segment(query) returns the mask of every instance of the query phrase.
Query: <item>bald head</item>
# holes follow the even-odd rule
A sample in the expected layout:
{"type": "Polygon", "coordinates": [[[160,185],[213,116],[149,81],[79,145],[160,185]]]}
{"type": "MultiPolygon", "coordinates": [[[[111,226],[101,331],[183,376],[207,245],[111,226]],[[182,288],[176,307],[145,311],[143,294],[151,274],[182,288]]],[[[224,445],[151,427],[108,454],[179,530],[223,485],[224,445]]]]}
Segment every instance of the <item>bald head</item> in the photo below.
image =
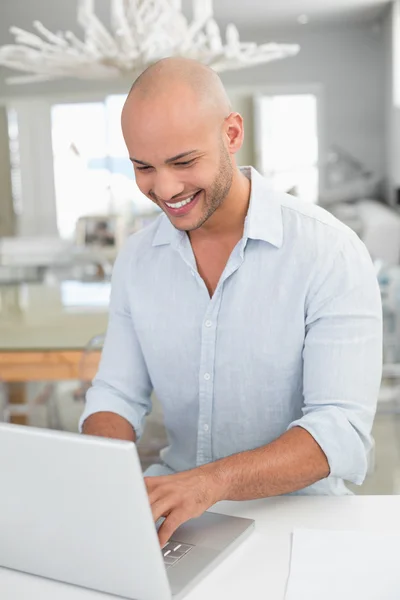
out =
{"type": "Polygon", "coordinates": [[[141,191],[165,211],[175,226],[189,231],[202,226],[219,207],[230,190],[235,166],[234,154],[240,149],[243,137],[243,124],[240,115],[231,112],[230,102],[220,79],[213,70],[198,62],[182,58],[168,58],[160,61],[150,67],[139,76],[132,87],[122,111],[122,131],[135,171],[135,180],[141,191]],[[173,201],[179,205],[174,210],[173,201]],[[181,202],[186,202],[186,206],[180,206],[181,202]]]}
{"type": "Polygon", "coordinates": [[[184,97],[194,103],[198,111],[205,111],[210,116],[215,116],[219,118],[228,116],[231,111],[231,105],[222,83],[217,73],[205,65],[194,60],[177,57],[163,59],[147,68],[135,81],[128,96],[124,109],[128,110],[137,102],[145,101],[150,102],[156,98],[168,99],[175,102],[184,97]]]}

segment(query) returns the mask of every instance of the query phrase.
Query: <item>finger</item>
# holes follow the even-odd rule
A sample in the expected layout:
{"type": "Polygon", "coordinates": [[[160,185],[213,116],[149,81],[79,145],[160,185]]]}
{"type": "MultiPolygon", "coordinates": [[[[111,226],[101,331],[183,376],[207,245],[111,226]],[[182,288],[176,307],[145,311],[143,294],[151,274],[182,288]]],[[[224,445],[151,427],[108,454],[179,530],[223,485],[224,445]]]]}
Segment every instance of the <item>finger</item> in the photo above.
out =
{"type": "Polygon", "coordinates": [[[182,525],[185,521],[181,512],[177,510],[174,510],[168,515],[163,523],[159,529],[158,534],[159,542],[162,549],[165,545],[173,535],[180,525],[182,525]]]}
{"type": "Polygon", "coordinates": [[[163,494],[162,492],[164,491],[161,489],[157,489],[152,492],[148,494],[148,499],[151,506],[153,506],[153,505],[164,497],[165,497],[165,493],[163,494]]]}
{"type": "Polygon", "coordinates": [[[149,476],[151,477],[144,477],[144,480],[147,491],[149,492],[157,487],[158,487],[159,483],[158,482],[158,477],[154,476],[149,476]]]}
{"type": "Polygon", "coordinates": [[[147,491],[150,505],[154,504],[160,500],[167,497],[176,495],[176,492],[174,488],[171,488],[171,486],[160,485],[152,489],[147,491]]]}
{"type": "Polygon", "coordinates": [[[167,517],[171,512],[173,510],[177,508],[176,504],[177,504],[173,497],[167,496],[155,502],[151,507],[153,518],[155,522],[162,517],[167,517]]]}
{"type": "Polygon", "coordinates": [[[155,489],[161,485],[163,485],[170,481],[169,478],[171,476],[146,476],[148,477],[144,477],[144,480],[148,493],[155,489]]]}

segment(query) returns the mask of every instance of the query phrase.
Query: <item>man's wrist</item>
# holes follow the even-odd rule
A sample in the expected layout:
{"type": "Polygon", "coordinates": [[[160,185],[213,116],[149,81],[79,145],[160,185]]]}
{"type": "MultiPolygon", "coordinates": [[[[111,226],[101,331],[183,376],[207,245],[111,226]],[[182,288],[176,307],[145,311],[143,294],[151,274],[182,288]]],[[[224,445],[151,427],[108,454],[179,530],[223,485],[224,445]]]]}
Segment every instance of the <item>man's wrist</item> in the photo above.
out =
{"type": "Polygon", "coordinates": [[[230,482],[227,470],[226,459],[222,459],[203,465],[203,467],[209,478],[213,491],[214,499],[214,503],[228,499],[230,482]]]}

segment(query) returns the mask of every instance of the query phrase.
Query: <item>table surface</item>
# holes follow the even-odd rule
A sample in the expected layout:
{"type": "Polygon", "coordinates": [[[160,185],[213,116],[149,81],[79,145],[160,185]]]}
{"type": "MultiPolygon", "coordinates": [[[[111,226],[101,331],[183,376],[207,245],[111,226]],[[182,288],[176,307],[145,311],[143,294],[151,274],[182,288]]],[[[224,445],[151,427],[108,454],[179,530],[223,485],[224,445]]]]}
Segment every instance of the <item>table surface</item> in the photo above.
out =
{"type": "Polygon", "coordinates": [[[65,281],[61,282],[0,286],[0,352],[24,351],[43,352],[54,350],[82,350],[93,336],[105,333],[108,319],[108,307],[110,292],[110,283],[106,282],[83,283],[76,281],[65,281]]]}
{"type": "MultiPolygon", "coordinates": [[[[211,573],[206,577],[186,596],[187,600],[225,600],[242,600],[247,597],[253,600],[284,600],[290,562],[291,534],[294,528],[300,527],[339,530],[344,529],[377,532],[400,533],[400,496],[349,496],[343,497],[287,496],[248,502],[222,502],[213,507],[212,511],[252,518],[256,521],[255,531],[211,573]]],[[[0,597],[9,600],[25,600],[38,597],[42,600],[115,600],[115,597],[5,569],[0,569],[0,597]]]]}

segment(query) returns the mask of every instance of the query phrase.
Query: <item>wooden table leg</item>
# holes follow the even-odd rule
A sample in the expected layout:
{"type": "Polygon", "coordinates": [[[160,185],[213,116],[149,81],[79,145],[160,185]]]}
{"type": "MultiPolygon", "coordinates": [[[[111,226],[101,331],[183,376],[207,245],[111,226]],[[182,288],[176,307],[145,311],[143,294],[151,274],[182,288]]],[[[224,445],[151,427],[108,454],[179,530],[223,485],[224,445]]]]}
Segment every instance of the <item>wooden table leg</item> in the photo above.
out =
{"type": "Polygon", "coordinates": [[[15,424],[28,425],[29,423],[27,388],[26,383],[13,382],[6,384],[6,392],[8,395],[8,401],[10,413],[10,422],[15,424]]]}

